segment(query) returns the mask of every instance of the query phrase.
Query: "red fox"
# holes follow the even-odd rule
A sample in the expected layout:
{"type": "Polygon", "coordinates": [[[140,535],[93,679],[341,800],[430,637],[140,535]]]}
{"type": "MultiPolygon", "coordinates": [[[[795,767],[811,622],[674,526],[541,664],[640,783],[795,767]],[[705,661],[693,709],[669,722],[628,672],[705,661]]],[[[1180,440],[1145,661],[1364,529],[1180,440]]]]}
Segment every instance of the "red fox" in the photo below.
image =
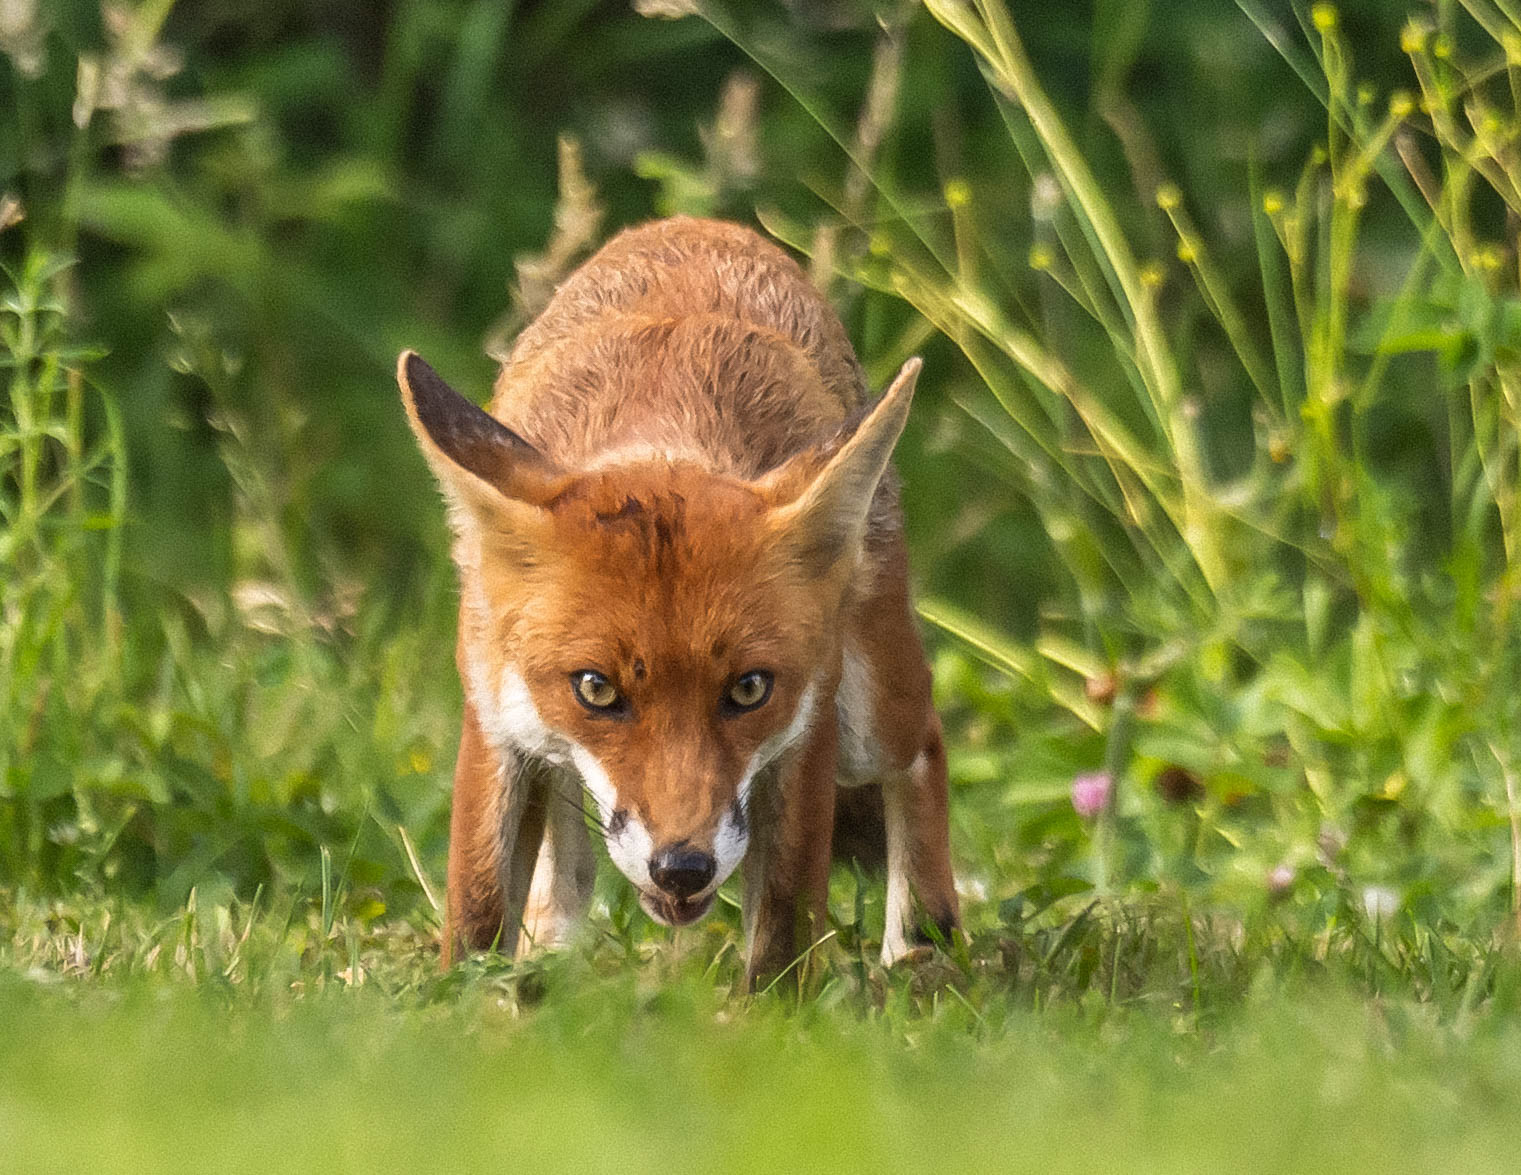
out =
{"type": "Polygon", "coordinates": [[[623,231],[572,274],[518,340],[501,370],[488,413],[454,391],[414,352],[400,355],[397,376],[410,423],[448,502],[461,590],[457,653],[465,706],[453,793],[444,965],[464,950],[564,942],[588,908],[595,869],[589,822],[655,921],[681,927],[705,915],[720,884],[743,862],[743,915],[749,982],[781,973],[823,930],[837,787],[879,787],[887,861],[885,964],[908,953],[922,911],[947,935],[960,919],[949,857],[946,760],[926,662],[912,615],[897,485],[888,463],[908,413],[920,361],[912,358],[874,403],[841,322],[791,258],[746,227],[678,217],[623,231]]]}

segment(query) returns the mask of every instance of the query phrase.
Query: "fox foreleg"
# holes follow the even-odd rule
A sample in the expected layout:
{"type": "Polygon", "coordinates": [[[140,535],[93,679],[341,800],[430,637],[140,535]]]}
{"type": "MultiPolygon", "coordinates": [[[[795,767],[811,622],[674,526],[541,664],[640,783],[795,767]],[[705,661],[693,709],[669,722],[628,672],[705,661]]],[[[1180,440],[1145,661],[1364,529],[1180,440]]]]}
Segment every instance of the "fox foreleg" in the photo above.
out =
{"type": "Polygon", "coordinates": [[[553,949],[567,945],[583,922],[591,901],[595,880],[596,860],[586,823],[583,793],[579,780],[568,772],[555,772],[546,782],[547,809],[544,840],[535,869],[523,919],[523,946],[553,949]]]}
{"type": "Polygon", "coordinates": [[[887,851],[886,917],[881,958],[884,966],[891,966],[922,943],[915,900],[945,940],[959,924],[958,902],[949,856],[947,770],[940,721],[933,712],[924,742],[907,771],[883,780],[884,815],[887,851]]]}
{"type": "Polygon", "coordinates": [[[787,969],[827,933],[827,904],[833,824],[838,732],[834,721],[816,722],[795,754],[780,765],[771,787],[764,790],[752,816],[752,842],[744,863],[744,921],[747,950],[747,985],[753,992],[785,972],[795,980],[797,969],[787,969]]]}
{"type": "Polygon", "coordinates": [[[467,699],[456,766],[450,837],[446,928],[442,961],[446,967],[467,951],[497,948],[511,953],[516,946],[548,813],[547,782],[543,770],[487,743],[472,706],[467,699]]]}

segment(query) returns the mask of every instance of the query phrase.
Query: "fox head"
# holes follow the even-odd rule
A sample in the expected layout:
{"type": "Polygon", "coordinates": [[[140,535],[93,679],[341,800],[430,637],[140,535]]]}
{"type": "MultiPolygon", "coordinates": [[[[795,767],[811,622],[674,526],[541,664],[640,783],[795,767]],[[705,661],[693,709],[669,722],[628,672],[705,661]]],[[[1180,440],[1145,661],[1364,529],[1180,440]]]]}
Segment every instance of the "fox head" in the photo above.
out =
{"type": "Polygon", "coordinates": [[[852,571],[862,555],[872,500],[907,416],[920,361],[910,359],[886,393],[828,441],[751,480],[717,474],[692,463],[653,457],[567,470],[451,388],[415,353],[400,357],[398,379],[411,425],[449,503],[462,589],[460,661],[466,689],[486,737],[507,755],[573,768],[592,799],[610,857],[637,888],[646,911],[665,924],[686,924],[707,912],[717,887],[738,865],[750,841],[750,797],[816,722],[835,722],[833,692],[839,669],[839,613],[852,571]]]}

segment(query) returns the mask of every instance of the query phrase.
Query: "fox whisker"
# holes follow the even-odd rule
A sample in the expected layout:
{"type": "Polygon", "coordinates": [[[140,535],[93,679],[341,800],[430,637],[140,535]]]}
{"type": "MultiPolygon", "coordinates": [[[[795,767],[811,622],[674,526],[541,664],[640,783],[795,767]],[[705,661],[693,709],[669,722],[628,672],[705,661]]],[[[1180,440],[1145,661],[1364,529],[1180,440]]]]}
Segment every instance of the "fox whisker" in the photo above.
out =
{"type": "Polygon", "coordinates": [[[568,805],[582,815],[586,822],[606,836],[609,831],[599,814],[588,808],[582,800],[554,791],[555,797],[568,805]]]}

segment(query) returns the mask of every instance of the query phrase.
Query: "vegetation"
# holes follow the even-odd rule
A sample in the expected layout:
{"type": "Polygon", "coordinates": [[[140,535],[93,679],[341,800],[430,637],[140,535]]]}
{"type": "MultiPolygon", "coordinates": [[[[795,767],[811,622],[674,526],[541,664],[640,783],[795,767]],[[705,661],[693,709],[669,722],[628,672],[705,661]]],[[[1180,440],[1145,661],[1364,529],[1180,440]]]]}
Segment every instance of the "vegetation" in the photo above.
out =
{"type": "Polygon", "coordinates": [[[1177,1167],[1251,1156],[1261,1168],[1502,1166],[1515,1148],[1521,895],[1521,654],[1515,545],[1521,538],[1521,11],[1509,0],[1321,5],[1120,2],[1028,13],[995,0],[501,4],[500,0],[398,0],[377,27],[366,6],[112,4],[11,4],[0,27],[0,903],[0,1137],[24,1168],[358,1164],[364,1151],[454,1167],[489,1157],[652,1167],[678,1153],[723,1170],[774,1165],[776,1145],[854,1166],[962,1154],[1000,1165],[1177,1167]],[[483,394],[496,354],[567,269],[617,225],[675,210],[753,219],[799,251],[839,306],[877,385],[911,352],[927,355],[927,380],[899,461],[952,756],[954,841],[969,933],[909,967],[877,968],[881,884],[841,867],[831,937],[801,961],[802,995],[740,999],[736,910],[675,936],[653,927],[607,870],[586,944],[555,958],[473,960],[439,975],[436,944],[458,698],[442,512],[401,418],[389,372],[404,345],[483,394]]]}

